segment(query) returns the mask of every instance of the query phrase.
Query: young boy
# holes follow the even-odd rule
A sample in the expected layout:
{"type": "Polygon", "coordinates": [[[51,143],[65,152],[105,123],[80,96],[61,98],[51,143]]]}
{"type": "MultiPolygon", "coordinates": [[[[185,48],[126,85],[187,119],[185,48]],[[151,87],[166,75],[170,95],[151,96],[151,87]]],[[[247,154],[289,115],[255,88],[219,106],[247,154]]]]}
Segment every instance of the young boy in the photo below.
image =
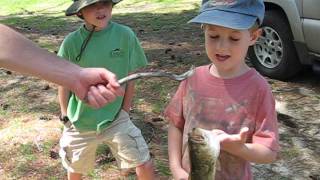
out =
{"type": "Polygon", "coordinates": [[[262,31],[257,27],[262,24],[264,13],[264,5],[262,0],[211,0],[203,2],[200,14],[190,21],[201,24],[205,34],[205,43],[206,51],[211,63],[197,68],[194,75],[181,83],[175,95],[164,112],[170,122],[168,136],[170,168],[175,180],[187,179],[190,172],[190,163],[187,144],[188,134],[194,127],[198,127],[209,130],[219,139],[221,148],[215,179],[222,180],[243,179],[253,179],[250,167],[250,162],[259,163],[272,163],[275,159],[279,150],[278,139],[277,119],[275,109],[275,102],[266,80],[253,69],[249,68],[245,63],[245,59],[248,47],[254,44],[262,31]]]}
{"type": "MultiPolygon", "coordinates": [[[[125,92],[124,97],[119,97],[113,102],[98,109],[92,109],[67,89],[59,86],[59,98],[61,109],[61,119],[64,123],[65,127],[60,142],[60,154],[64,168],[68,170],[68,179],[81,179],[82,174],[89,172],[93,169],[95,161],[95,154],[98,144],[104,142],[109,146],[121,169],[127,170],[136,166],[136,172],[139,179],[153,179],[154,175],[153,166],[150,157],[147,145],[139,129],[131,122],[128,114],[130,107],[134,89],[132,82],[127,85],[125,92]]],[[[116,74],[118,78],[122,78],[138,68],[145,66],[147,62],[146,58],[137,38],[130,28],[111,21],[113,6],[122,0],[81,0],[73,2],[66,12],[66,16],[76,15],[84,20],[84,25],[77,30],[71,33],[66,37],[61,46],[58,54],[66,59],[83,67],[104,67],[116,74]]],[[[98,86],[97,91],[102,90],[102,98],[110,98],[110,102],[113,100],[109,93],[98,86]]],[[[99,98],[94,99],[99,103],[99,98]]]]}

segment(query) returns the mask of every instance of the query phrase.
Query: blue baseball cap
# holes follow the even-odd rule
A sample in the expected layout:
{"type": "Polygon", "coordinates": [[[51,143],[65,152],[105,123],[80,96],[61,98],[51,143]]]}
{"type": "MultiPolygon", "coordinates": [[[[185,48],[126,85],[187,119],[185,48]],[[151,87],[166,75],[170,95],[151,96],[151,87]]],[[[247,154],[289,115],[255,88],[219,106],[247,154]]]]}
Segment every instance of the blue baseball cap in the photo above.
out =
{"type": "Polygon", "coordinates": [[[263,0],[203,0],[199,15],[188,22],[191,23],[196,23],[216,25],[233,29],[241,30],[250,29],[256,22],[260,25],[262,24],[265,10],[265,6],[264,5],[263,0]]]}

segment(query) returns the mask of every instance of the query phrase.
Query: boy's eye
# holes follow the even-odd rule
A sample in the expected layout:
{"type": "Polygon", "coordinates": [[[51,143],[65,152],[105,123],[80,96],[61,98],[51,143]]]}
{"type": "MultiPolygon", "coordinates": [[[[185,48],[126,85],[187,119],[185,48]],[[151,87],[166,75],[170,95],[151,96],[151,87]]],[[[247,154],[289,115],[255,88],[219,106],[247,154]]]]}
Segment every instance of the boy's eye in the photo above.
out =
{"type": "Polygon", "coordinates": [[[239,41],[241,39],[237,38],[230,37],[231,40],[234,41],[239,41]]]}
{"type": "Polygon", "coordinates": [[[216,39],[220,36],[214,36],[210,35],[209,37],[212,39],[216,39]]]}

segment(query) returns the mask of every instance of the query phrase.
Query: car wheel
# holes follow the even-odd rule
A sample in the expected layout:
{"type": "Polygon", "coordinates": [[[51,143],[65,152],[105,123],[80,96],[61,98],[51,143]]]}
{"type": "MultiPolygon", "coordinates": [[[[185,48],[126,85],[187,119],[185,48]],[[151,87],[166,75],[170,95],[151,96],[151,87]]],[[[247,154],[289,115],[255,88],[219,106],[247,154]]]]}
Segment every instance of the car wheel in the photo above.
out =
{"type": "Polygon", "coordinates": [[[290,26],[287,21],[283,14],[278,11],[274,10],[268,10],[265,14],[265,18],[262,27],[262,33],[256,44],[249,48],[248,56],[251,62],[256,69],[262,74],[268,76],[272,78],[284,80],[289,78],[295,75],[302,69],[302,65],[299,61],[293,42],[293,37],[291,31],[290,26]]]}

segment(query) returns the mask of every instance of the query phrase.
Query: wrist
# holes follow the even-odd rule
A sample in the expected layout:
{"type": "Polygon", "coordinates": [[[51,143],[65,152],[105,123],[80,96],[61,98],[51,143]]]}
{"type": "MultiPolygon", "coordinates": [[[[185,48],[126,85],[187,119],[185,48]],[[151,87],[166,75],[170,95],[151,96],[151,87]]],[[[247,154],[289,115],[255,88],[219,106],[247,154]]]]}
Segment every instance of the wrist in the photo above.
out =
{"type": "Polygon", "coordinates": [[[179,169],[182,169],[182,167],[180,163],[170,163],[169,167],[170,165],[170,169],[173,173],[174,172],[179,169]]]}
{"type": "Polygon", "coordinates": [[[60,121],[65,124],[66,123],[70,120],[69,119],[67,115],[61,114],[59,117],[60,121]]]}
{"type": "Polygon", "coordinates": [[[81,81],[82,80],[81,77],[83,73],[83,68],[82,68],[78,66],[72,66],[68,69],[70,69],[70,71],[64,75],[66,76],[65,79],[64,87],[68,89],[74,93],[75,93],[75,95],[81,99],[83,99],[85,95],[83,92],[84,87],[81,81]],[[82,93],[79,93],[80,92],[82,93]]]}

